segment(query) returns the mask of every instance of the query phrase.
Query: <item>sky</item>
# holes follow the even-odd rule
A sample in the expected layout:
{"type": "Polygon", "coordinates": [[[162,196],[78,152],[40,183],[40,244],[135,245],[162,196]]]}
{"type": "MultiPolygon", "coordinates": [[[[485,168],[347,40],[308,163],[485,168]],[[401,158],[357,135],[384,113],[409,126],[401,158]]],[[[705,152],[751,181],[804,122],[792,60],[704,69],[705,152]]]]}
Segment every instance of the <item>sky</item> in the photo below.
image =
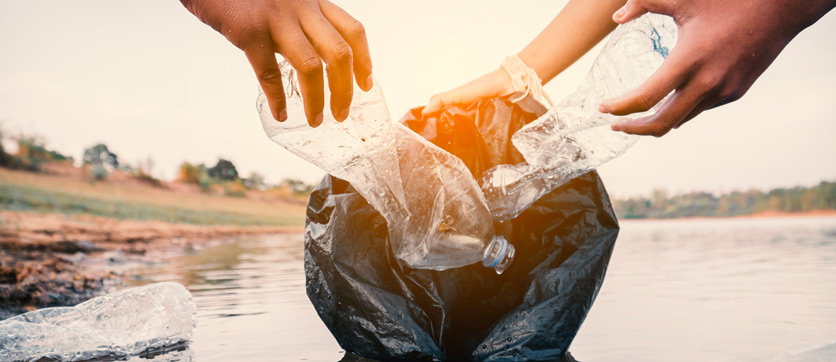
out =
{"type": "MultiPolygon", "coordinates": [[[[264,135],[255,107],[257,81],[242,52],[193,16],[176,0],[115,1],[111,0],[0,0],[0,124],[7,133],[41,134],[52,148],[79,158],[84,148],[103,141],[126,162],[154,159],[154,175],[171,180],[182,161],[212,164],[220,157],[232,160],[245,177],[255,170],[273,183],[288,177],[315,183],[324,172],[283,150],[264,135]]],[[[823,180],[836,180],[836,45],[836,11],[831,12],[793,41],[740,101],[707,112],[662,138],[644,138],[624,155],[598,168],[611,196],[622,197],[645,195],[660,187],[674,194],[700,190],[714,192],[817,184],[823,180]]],[[[396,120],[410,108],[424,104],[431,95],[453,88],[496,68],[506,56],[517,53],[561,10],[566,1],[465,1],[340,0],[335,1],[366,26],[377,82],[383,87],[392,117],[396,120]]],[[[587,73],[598,47],[545,86],[552,99],[558,100],[572,92],[587,73]]]]}

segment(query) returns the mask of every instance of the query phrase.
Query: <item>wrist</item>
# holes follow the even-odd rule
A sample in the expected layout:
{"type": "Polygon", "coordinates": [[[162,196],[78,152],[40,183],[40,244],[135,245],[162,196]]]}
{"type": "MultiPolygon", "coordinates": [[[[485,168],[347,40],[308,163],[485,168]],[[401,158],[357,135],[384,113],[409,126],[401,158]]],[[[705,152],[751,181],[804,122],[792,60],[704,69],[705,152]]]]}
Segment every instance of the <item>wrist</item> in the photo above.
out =
{"type": "Polygon", "coordinates": [[[552,103],[542,86],[542,81],[536,71],[528,66],[519,56],[516,55],[507,57],[501,64],[500,70],[508,80],[507,84],[510,89],[505,91],[504,95],[511,95],[510,100],[515,103],[529,96],[541,103],[541,104],[551,106],[552,103]]]}
{"type": "Polygon", "coordinates": [[[510,74],[506,71],[500,66],[492,72],[492,78],[496,80],[495,84],[496,84],[497,95],[501,96],[510,94],[515,92],[514,86],[510,74]]]}
{"type": "Polygon", "coordinates": [[[836,8],[836,0],[810,0],[812,1],[798,2],[792,2],[793,5],[798,6],[803,6],[803,9],[798,9],[797,13],[802,14],[799,18],[799,22],[796,24],[798,32],[803,30],[817,22],[821,18],[833,9],[836,8]]]}

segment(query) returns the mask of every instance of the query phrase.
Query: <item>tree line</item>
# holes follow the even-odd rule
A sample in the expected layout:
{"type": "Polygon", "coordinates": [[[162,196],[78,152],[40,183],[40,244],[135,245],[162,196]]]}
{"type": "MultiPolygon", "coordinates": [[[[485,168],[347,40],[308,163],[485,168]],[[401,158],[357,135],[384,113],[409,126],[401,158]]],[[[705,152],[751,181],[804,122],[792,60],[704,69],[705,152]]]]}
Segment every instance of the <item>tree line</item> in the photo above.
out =
{"type": "MultiPolygon", "coordinates": [[[[793,213],[836,209],[836,182],[825,181],[811,187],[778,188],[767,191],[752,190],[748,191],[735,191],[717,196],[707,192],[698,192],[669,196],[665,190],[655,190],[650,197],[642,197],[613,200],[613,207],[620,218],[728,217],[766,212],[778,212],[793,213]]],[[[314,186],[297,179],[286,179],[276,184],[268,184],[263,176],[255,172],[246,177],[241,177],[233,162],[220,157],[214,165],[181,163],[177,175],[177,182],[197,185],[204,191],[220,190],[224,194],[230,196],[244,196],[247,190],[285,189],[295,195],[308,195],[314,186]]],[[[111,172],[118,171],[152,184],[161,185],[160,181],[151,176],[152,159],[132,165],[124,162],[104,144],[97,144],[85,149],[81,166],[95,182],[105,180],[111,172]]],[[[73,158],[49,149],[39,137],[29,136],[17,136],[17,152],[7,153],[0,141],[0,167],[39,172],[44,164],[50,162],[74,162],[73,158]]],[[[0,140],[4,136],[0,128],[0,140]]]]}
{"type": "Polygon", "coordinates": [[[613,206],[618,216],[622,218],[670,218],[693,217],[724,217],[746,215],[769,212],[794,213],[836,209],[836,182],[823,181],[817,185],[810,187],[778,188],[767,191],[752,190],[748,191],[734,191],[717,196],[707,192],[696,192],[672,196],[668,196],[665,190],[655,190],[650,197],[643,197],[613,200],[613,206]]]}
{"type": "MultiPolygon", "coordinates": [[[[227,196],[243,197],[250,190],[284,189],[295,195],[307,195],[312,191],[314,186],[298,179],[285,179],[276,184],[269,184],[261,174],[253,172],[247,177],[242,177],[232,161],[220,157],[214,165],[196,164],[184,162],[179,166],[176,182],[198,185],[205,192],[216,190],[227,196]]],[[[153,160],[149,159],[131,164],[124,161],[105,144],[99,143],[84,149],[80,167],[92,182],[105,181],[112,172],[120,172],[134,178],[156,186],[161,186],[162,182],[152,176],[153,160]]],[[[36,172],[43,172],[46,164],[53,162],[75,163],[74,158],[49,149],[41,137],[21,135],[10,139],[16,142],[17,150],[10,152],[2,147],[4,143],[0,142],[0,167],[36,172]]],[[[0,140],[4,138],[0,129],[0,140]]]]}

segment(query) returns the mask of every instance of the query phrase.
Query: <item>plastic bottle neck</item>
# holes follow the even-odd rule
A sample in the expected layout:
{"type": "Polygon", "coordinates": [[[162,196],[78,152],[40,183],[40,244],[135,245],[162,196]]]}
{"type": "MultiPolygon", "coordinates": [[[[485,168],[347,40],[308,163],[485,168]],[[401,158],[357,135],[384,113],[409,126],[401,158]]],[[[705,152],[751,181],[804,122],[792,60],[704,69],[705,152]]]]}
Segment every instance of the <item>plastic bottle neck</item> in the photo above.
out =
{"type": "Polygon", "coordinates": [[[499,235],[494,237],[489,245],[484,249],[482,265],[486,267],[494,268],[498,275],[500,274],[508,268],[514,259],[515,249],[503,236],[499,235]]]}

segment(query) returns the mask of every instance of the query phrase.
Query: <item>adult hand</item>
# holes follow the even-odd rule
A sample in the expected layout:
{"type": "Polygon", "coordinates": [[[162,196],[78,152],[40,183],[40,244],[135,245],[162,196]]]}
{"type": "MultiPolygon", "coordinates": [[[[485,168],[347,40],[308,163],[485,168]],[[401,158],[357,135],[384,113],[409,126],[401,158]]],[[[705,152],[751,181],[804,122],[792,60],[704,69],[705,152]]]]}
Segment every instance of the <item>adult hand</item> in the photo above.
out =
{"type": "Polygon", "coordinates": [[[287,120],[283,86],[275,53],[282,54],[298,72],[305,111],[309,124],[314,127],[322,123],[324,104],[324,87],[322,62],[325,61],[331,96],[331,110],[337,121],[347,119],[353,92],[354,75],[361,89],[368,90],[372,87],[372,66],[364,26],[339,7],[326,0],[181,0],[185,7],[202,21],[223,35],[234,45],[244,51],[268,100],[273,117],[279,121],[287,120]]]}
{"type": "Polygon", "coordinates": [[[449,91],[432,96],[428,104],[422,111],[423,114],[432,114],[452,105],[467,105],[479,99],[484,98],[498,97],[513,91],[510,76],[501,68],[488,73],[468,83],[449,91]]]}
{"type": "Polygon", "coordinates": [[[628,0],[624,6],[614,13],[613,20],[623,24],[648,12],[672,15],[678,26],[678,42],[660,68],[641,86],[625,95],[604,101],[600,106],[600,112],[625,115],[648,110],[672,91],[672,95],[655,115],[614,124],[611,129],[633,134],[661,136],[685,123],[704,111],[740,99],[795,35],[816,21],[836,5],[834,0],[760,0],[727,1],[723,0],[628,0]]]}

